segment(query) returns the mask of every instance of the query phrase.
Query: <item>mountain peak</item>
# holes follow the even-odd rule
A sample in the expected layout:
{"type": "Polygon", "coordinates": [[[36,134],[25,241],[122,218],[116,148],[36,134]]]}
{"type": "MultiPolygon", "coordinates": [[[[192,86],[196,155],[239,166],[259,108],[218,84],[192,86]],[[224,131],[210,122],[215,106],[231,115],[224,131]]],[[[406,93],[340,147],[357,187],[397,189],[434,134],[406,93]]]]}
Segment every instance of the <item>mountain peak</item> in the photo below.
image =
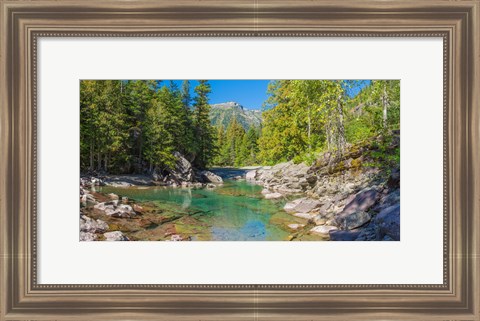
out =
{"type": "Polygon", "coordinates": [[[210,115],[211,123],[216,126],[220,125],[227,129],[229,122],[234,118],[247,130],[251,127],[259,127],[261,123],[261,111],[255,110],[249,110],[244,108],[243,106],[236,102],[231,101],[217,104],[210,104],[211,108],[210,115]]]}
{"type": "Polygon", "coordinates": [[[239,109],[243,110],[244,108],[243,106],[236,102],[231,101],[229,102],[220,103],[216,104],[212,104],[211,107],[214,108],[232,109],[235,108],[235,109],[239,109]]]}

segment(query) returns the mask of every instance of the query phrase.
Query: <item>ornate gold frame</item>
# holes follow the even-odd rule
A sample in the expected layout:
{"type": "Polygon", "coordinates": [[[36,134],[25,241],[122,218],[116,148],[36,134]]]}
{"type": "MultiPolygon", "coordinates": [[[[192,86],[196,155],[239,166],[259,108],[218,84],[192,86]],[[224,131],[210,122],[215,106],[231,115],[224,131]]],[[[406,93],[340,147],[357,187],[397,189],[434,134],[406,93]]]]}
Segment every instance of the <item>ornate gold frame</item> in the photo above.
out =
{"type": "Polygon", "coordinates": [[[402,1],[398,0],[337,1],[243,0],[222,1],[210,0],[150,1],[38,0],[0,0],[1,45],[0,130],[0,249],[1,253],[0,280],[0,320],[118,320],[122,319],[155,320],[343,320],[350,318],[357,320],[391,319],[418,320],[480,320],[480,140],[480,0],[451,1],[443,0],[402,1]],[[444,283],[439,285],[254,285],[54,285],[36,284],[36,226],[37,222],[36,199],[36,47],[39,37],[64,37],[260,37],[443,37],[444,44],[444,283]]]}

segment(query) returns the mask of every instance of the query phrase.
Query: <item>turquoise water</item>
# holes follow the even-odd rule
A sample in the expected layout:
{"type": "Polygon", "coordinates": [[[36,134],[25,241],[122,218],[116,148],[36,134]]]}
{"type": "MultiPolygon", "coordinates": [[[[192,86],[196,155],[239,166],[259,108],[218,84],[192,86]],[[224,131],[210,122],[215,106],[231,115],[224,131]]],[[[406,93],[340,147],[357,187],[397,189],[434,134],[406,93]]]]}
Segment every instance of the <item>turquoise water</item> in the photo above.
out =
{"type": "MultiPolygon", "coordinates": [[[[118,188],[106,186],[98,190],[103,193],[113,193],[124,196],[139,202],[156,202],[160,204],[171,204],[186,212],[199,211],[206,212],[206,214],[198,216],[199,221],[206,226],[206,230],[201,239],[232,241],[252,241],[275,240],[285,240],[290,234],[287,223],[296,223],[296,219],[282,210],[286,200],[265,200],[261,194],[262,187],[245,182],[227,179],[222,186],[211,189],[203,189],[160,187],[140,187],[118,188]]],[[[198,239],[193,235],[192,240],[198,239]]]]}

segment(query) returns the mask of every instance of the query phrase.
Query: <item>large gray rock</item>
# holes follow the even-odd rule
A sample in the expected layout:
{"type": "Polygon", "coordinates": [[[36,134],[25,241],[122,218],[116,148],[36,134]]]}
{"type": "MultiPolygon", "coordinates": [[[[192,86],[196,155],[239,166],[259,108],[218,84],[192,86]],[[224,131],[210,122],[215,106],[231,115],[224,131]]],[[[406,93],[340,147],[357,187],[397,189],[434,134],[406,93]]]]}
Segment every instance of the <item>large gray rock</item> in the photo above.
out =
{"type": "Polygon", "coordinates": [[[112,203],[106,202],[102,202],[95,205],[94,204],[94,208],[95,210],[104,212],[108,210],[112,210],[112,212],[115,208],[115,205],[112,203]]]}
{"type": "Polygon", "coordinates": [[[121,231],[115,231],[111,232],[108,232],[103,234],[105,238],[106,241],[128,241],[128,239],[126,236],[125,237],[121,231]]]}
{"type": "Polygon", "coordinates": [[[341,228],[345,230],[349,230],[357,228],[365,224],[371,220],[371,216],[369,213],[362,211],[356,211],[358,212],[350,213],[342,213],[335,218],[336,224],[341,228]]]}
{"type": "Polygon", "coordinates": [[[250,181],[254,181],[256,177],[257,173],[257,171],[255,170],[251,170],[246,173],[246,180],[250,181]]]}
{"type": "Polygon", "coordinates": [[[334,231],[330,231],[330,240],[333,241],[355,241],[360,234],[360,231],[348,231],[336,230],[332,230],[334,231]]]}
{"type": "Polygon", "coordinates": [[[310,232],[316,234],[326,237],[330,235],[329,234],[330,232],[338,229],[337,227],[333,226],[321,225],[323,226],[316,226],[311,229],[310,232]]]}
{"type": "Polygon", "coordinates": [[[113,210],[106,210],[105,213],[113,217],[122,218],[130,218],[136,215],[135,211],[133,209],[130,205],[125,204],[121,204],[118,206],[113,210]]]}
{"type": "Polygon", "coordinates": [[[400,203],[386,208],[377,215],[375,219],[376,227],[377,239],[379,240],[384,239],[385,236],[389,236],[391,238],[396,241],[400,241],[400,203]]]}
{"type": "Polygon", "coordinates": [[[80,231],[84,232],[97,233],[102,233],[108,230],[108,224],[105,222],[101,220],[95,220],[90,218],[86,216],[82,216],[80,219],[80,231]]]}
{"type": "Polygon", "coordinates": [[[219,176],[210,171],[202,171],[200,174],[203,181],[203,182],[208,183],[221,184],[223,183],[223,179],[219,176]]]}
{"type": "Polygon", "coordinates": [[[178,152],[174,152],[173,154],[176,159],[176,162],[175,169],[171,171],[171,175],[175,179],[181,182],[182,181],[192,181],[192,180],[194,176],[193,169],[191,163],[186,159],[178,152]]]}
{"type": "Polygon", "coordinates": [[[113,200],[115,201],[105,202],[99,203],[94,206],[94,209],[103,213],[110,216],[120,218],[130,218],[136,215],[136,213],[129,204],[118,204],[118,200],[113,200]]]}
{"type": "Polygon", "coordinates": [[[375,189],[371,188],[371,189],[364,190],[356,194],[354,199],[347,204],[343,210],[341,214],[345,216],[361,211],[367,211],[375,204],[379,197],[379,193],[375,189]]]}
{"type": "Polygon", "coordinates": [[[391,173],[387,182],[387,186],[390,188],[398,188],[400,185],[400,170],[399,168],[395,168],[391,173]]]}
{"type": "Polygon", "coordinates": [[[80,232],[79,239],[81,241],[95,241],[97,239],[97,235],[93,233],[87,232],[80,232]]]}
{"type": "Polygon", "coordinates": [[[265,199],[279,199],[283,197],[284,196],[280,193],[274,192],[275,193],[271,193],[265,194],[265,199]]]}
{"type": "Polygon", "coordinates": [[[320,201],[314,199],[304,198],[300,198],[288,203],[284,206],[284,210],[287,212],[292,213],[307,213],[321,206],[322,205],[320,201]]]}

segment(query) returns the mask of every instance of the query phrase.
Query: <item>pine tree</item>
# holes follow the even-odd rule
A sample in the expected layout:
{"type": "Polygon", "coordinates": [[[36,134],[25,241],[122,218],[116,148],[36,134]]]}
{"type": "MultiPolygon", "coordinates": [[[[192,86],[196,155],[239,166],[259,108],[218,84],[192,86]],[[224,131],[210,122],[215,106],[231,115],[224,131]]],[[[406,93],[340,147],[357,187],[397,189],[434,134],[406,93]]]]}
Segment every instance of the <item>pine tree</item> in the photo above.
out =
{"type": "Polygon", "coordinates": [[[209,119],[210,107],[208,103],[208,94],[211,92],[211,88],[207,80],[199,80],[199,85],[195,87],[196,96],[194,100],[193,122],[196,142],[194,150],[195,152],[194,165],[200,168],[204,168],[208,165],[215,153],[214,135],[214,131],[209,119]]]}

